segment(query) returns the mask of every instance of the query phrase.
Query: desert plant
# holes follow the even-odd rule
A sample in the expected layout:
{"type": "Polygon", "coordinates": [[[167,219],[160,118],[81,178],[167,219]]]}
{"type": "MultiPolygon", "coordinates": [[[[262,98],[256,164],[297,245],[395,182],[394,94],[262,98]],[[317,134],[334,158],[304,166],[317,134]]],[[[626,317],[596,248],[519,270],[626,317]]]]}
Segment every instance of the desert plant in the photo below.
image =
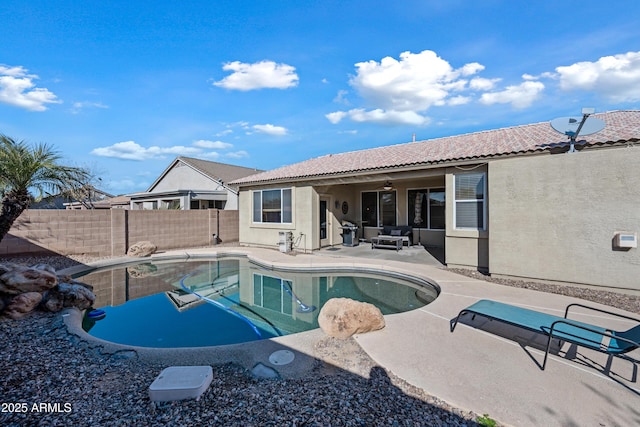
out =
{"type": "Polygon", "coordinates": [[[484,414],[483,416],[478,416],[476,419],[476,423],[481,426],[484,427],[496,427],[497,423],[496,421],[491,418],[490,418],[488,414],[484,414]]]}
{"type": "Polygon", "coordinates": [[[61,157],[51,146],[42,143],[31,146],[24,141],[17,141],[5,135],[0,135],[0,193],[2,197],[0,212],[0,242],[9,231],[12,225],[22,212],[28,208],[32,200],[40,200],[45,194],[60,193],[81,188],[88,182],[90,175],[86,169],[77,167],[64,166],[58,163],[61,157]],[[32,195],[33,190],[38,194],[32,195]]]}

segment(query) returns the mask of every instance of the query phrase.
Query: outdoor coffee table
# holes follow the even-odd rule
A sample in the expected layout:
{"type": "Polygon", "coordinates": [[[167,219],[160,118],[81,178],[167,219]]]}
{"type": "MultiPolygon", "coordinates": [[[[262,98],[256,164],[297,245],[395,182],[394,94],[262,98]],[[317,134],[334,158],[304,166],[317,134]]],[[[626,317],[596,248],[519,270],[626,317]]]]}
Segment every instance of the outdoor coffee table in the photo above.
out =
{"type": "Polygon", "coordinates": [[[389,248],[395,248],[397,251],[402,250],[403,244],[403,240],[402,236],[379,235],[379,236],[371,238],[372,249],[384,247],[389,248]]]}

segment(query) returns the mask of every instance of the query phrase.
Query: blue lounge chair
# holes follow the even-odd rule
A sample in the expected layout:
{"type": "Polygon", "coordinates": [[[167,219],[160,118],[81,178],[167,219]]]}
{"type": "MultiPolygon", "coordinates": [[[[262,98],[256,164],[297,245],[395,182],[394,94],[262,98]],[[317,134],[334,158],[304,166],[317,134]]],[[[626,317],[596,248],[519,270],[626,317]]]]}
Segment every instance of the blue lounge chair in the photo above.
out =
{"type": "Polygon", "coordinates": [[[542,369],[545,369],[552,339],[557,339],[609,354],[618,355],[626,353],[640,347],[640,320],[630,317],[579,304],[571,304],[566,307],[564,318],[491,300],[481,300],[462,310],[451,324],[451,332],[453,332],[460,317],[466,314],[473,314],[472,320],[478,315],[546,335],[548,339],[542,369]],[[606,328],[568,319],[569,309],[573,307],[579,307],[638,322],[639,324],[625,331],[615,331],[606,328]],[[606,336],[609,343],[602,343],[606,336]]]}

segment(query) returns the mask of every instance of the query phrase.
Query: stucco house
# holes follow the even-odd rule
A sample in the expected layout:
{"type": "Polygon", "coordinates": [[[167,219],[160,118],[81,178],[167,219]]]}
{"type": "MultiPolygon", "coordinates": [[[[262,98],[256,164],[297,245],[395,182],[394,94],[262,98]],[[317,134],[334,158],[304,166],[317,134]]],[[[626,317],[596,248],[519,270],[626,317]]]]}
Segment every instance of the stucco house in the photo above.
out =
{"type": "Polygon", "coordinates": [[[492,274],[640,290],[640,253],[632,244],[640,228],[640,110],[604,112],[593,116],[606,122],[602,131],[576,139],[576,152],[569,153],[569,138],[557,132],[546,122],[328,155],[237,179],[231,183],[239,188],[240,245],[278,247],[280,232],[292,232],[294,250],[307,252],[342,243],[341,224],[346,220],[359,226],[358,237],[366,239],[376,236],[382,226],[412,226],[413,243],[443,248],[447,266],[478,269],[492,274]]]}
{"type": "Polygon", "coordinates": [[[137,210],[164,209],[177,209],[184,210],[213,208],[227,210],[238,210],[238,187],[229,182],[262,171],[255,169],[187,157],[179,156],[173,160],[170,164],[145,192],[129,194],[130,200],[130,209],[137,210]]]}

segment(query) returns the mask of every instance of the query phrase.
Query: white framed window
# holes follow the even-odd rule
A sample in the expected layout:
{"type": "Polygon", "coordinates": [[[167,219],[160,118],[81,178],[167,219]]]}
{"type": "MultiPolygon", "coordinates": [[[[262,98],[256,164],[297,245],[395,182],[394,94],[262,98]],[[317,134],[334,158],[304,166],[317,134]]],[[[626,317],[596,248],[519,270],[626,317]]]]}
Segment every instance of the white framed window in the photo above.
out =
{"type": "Polygon", "coordinates": [[[465,174],[456,174],[454,182],[454,228],[459,229],[486,230],[486,173],[467,173],[465,174]]]}
{"type": "Polygon", "coordinates": [[[253,223],[292,223],[292,190],[289,188],[286,189],[253,190],[253,223]]]}

